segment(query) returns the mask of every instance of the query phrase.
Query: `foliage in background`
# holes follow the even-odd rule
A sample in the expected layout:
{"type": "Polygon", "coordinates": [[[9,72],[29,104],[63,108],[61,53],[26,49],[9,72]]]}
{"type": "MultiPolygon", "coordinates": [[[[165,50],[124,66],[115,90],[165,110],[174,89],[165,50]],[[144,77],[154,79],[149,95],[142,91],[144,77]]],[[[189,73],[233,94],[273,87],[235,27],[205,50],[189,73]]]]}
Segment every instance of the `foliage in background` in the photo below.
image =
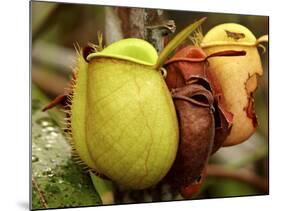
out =
{"type": "Polygon", "coordinates": [[[45,208],[70,207],[96,205],[100,204],[100,199],[95,190],[91,182],[91,179],[87,172],[73,160],[71,152],[71,147],[53,117],[48,113],[40,111],[46,102],[42,93],[35,87],[31,90],[33,91],[32,102],[32,209],[45,208]]]}

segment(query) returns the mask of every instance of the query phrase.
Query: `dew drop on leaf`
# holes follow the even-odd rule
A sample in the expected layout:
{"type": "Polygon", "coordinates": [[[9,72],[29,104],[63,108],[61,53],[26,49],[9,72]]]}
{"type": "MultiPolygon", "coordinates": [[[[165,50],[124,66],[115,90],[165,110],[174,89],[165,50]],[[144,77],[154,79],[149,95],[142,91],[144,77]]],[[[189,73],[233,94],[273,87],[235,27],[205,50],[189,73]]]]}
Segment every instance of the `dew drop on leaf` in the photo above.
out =
{"type": "Polygon", "coordinates": [[[32,162],[37,162],[39,159],[37,156],[33,155],[32,156],[32,162]]]}

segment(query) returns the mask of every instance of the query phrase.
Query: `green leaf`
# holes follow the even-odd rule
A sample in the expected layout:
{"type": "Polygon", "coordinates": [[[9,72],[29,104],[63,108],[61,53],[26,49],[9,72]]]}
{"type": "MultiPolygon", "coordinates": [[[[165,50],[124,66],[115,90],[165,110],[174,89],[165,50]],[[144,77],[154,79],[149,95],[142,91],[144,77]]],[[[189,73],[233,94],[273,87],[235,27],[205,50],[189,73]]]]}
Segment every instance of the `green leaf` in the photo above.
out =
{"type": "Polygon", "coordinates": [[[110,180],[104,179],[98,176],[97,176],[91,172],[90,171],[90,175],[93,183],[101,199],[103,205],[104,204],[113,204],[115,203],[114,198],[114,185],[110,180]]]}
{"type": "Polygon", "coordinates": [[[188,26],[176,35],[167,45],[160,54],[158,58],[158,60],[154,67],[155,69],[159,69],[164,63],[165,61],[172,51],[176,49],[190,34],[206,20],[206,17],[204,17],[199,20],[188,26]]]}
{"type": "Polygon", "coordinates": [[[247,196],[259,194],[263,194],[248,184],[238,181],[230,179],[226,179],[222,178],[219,179],[211,178],[208,180],[212,180],[213,182],[214,183],[207,188],[209,189],[208,191],[212,197],[212,198],[219,197],[226,197],[243,196],[247,196]]]}
{"type": "Polygon", "coordinates": [[[89,206],[102,204],[93,186],[88,172],[74,161],[71,151],[72,151],[71,147],[57,123],[53,119],[48,112],[42,112],[41,109],[44,105],[42,101],[45,103],[44,97],[40,97],[41,93],[33,86],[32,113],[32,209],[53,208],[57,208],[81,206],[89,206]]]}

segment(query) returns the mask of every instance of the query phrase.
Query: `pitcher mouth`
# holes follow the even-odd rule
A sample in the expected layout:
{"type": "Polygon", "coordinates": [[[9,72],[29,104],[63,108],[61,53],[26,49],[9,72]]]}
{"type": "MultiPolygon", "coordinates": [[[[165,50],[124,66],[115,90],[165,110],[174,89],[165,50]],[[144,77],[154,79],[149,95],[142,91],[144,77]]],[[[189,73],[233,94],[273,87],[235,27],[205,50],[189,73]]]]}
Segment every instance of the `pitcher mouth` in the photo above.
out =
{"type": "Polygon", "coordinates": [[[154,64],[155,66],[155,63],[151,63],[144,61],[136,59],[132,57],[127,56],[123,56],[111,54],[101,53],[103,52],[97,52],[99,53],[94,53],[90,54],[87,56],[87,60],[89,61],[94,58],[107,58],[118,59],[126,61],[129,61],[137,64],[141,64],[147,66],[151,66],[152,68],[154,64]]]}
{"type": "Polygon", "coordinates": [[[251,42],[247,41],[248,42],[243,42],[227,41],[214,41],[207,43],[201,43],[200,46],[201,48],[205,48],[219,46],[240,46],[255,47],[260,45],[260,43],[264,42],[268,42],[268,35],[264,35],[260,37],[255,41],[251,42]]]}
{"type": "Polygon", "coordinates": [[[109,45],[105,48],[100,51],[98,51],[88,54],[86,60],[89,61],[96,57],[112,58],[117,59],[128,61],[138,64],[141,64],[147,66],[152,66],[156,64],[158,57],[157,51],[155,49],[151,44],[144,40],[136,38],[127,38],[115,42],[109,45]]]}
{"type": "Polygon", "coordinates": [[[203,43],[199,46],[202,48],[205,48],[219,46],[244,46],[253,47],[257,46],[257,43],[255,42],[242,42],[236,43],[238,42],[231,42],[219,41],[215,41],[210,43],[204,44],[203,43]]]}

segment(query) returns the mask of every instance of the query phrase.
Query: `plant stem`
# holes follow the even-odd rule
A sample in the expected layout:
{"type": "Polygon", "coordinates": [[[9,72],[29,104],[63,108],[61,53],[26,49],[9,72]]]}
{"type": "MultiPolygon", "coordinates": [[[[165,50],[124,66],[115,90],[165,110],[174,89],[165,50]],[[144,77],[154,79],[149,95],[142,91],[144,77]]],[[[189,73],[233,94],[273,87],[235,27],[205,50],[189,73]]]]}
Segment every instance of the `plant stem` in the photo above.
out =
{"type": "Polygon", "coordinates": [[[268,193],[268,184],[267,180],[264,179],[254,173],[250,171],[245,169],[237,170],[227,169],[219,165],[213,164],[209,164],[207,167],[207,175],[213,177],[227,178],[236,180],[247,183],[248,184],[260,190],[264,193],[268,193]]]}

